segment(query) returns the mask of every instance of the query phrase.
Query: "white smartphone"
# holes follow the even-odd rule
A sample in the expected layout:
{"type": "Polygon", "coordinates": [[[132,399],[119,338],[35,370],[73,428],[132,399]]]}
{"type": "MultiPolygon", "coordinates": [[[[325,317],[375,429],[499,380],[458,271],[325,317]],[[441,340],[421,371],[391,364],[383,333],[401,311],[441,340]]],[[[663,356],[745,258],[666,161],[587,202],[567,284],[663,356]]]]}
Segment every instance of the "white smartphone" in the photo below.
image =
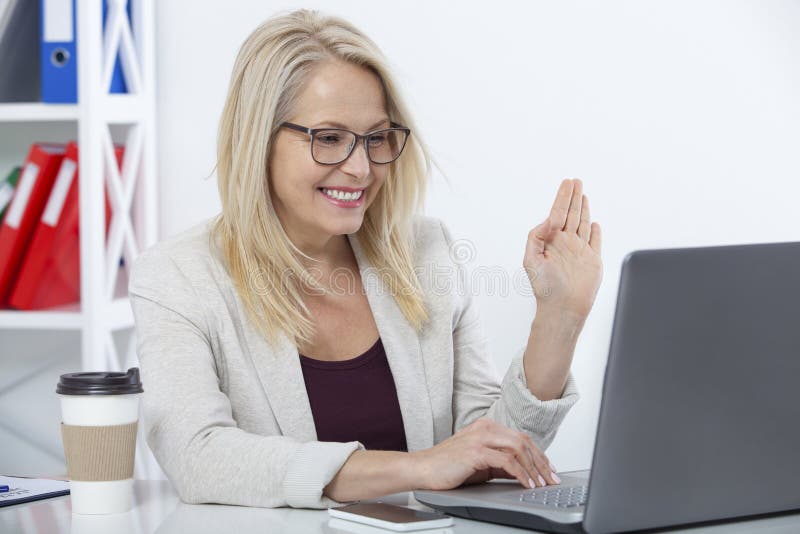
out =
{"type": "Polygon", "coordinates": [[[434,512],[421,511],[406,507],[383,503],[365,502],[327,509],[331,517],[338,518],[392,530],[405,532],[451,526],[453,522],[452,518],[446,515],[434,512]]]}

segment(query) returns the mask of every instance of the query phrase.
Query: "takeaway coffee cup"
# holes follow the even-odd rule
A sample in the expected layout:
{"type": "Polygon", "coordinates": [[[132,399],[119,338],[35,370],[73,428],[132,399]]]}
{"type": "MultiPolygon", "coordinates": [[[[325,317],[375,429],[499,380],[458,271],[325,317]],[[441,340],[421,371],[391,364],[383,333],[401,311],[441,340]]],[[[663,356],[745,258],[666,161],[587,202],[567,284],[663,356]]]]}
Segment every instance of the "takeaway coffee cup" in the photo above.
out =
{"type": "Polygon", "coordinates": [[[56,390],[60,398],[62,416],[61,431],[67,466],[73,514],[101,514],[122,513],[131,509],[133,504],[133,474],[138,416],[139,397],[143,391],[138,368],[131,368],[126,372],[93,372],[62,374],[56,390]]]}

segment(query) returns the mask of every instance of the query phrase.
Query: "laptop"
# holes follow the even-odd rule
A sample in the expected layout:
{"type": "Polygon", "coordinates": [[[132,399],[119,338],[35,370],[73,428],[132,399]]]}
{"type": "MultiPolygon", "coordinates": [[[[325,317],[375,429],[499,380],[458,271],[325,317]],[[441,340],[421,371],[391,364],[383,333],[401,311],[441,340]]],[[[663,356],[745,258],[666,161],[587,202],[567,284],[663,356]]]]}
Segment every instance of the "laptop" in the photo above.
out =
{"type": "Polygon", "coordinates": [[[623,260],[591,470],[560,473],[562,484],[527,490],[514,481],[497,481],[445,491],[414,491],[414,497],[423,504],[455,516],[551,532],[606,533],[689,524],[800,509],[800,242],[634,251],[623,260]]]}

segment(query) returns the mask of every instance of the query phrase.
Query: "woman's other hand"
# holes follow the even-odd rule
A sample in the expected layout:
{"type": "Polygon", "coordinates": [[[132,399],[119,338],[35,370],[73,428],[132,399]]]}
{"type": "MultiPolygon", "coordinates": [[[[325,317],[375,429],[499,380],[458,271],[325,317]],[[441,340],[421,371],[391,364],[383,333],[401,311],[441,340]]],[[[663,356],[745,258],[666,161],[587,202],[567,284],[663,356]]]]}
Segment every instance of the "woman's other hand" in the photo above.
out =
{"type": "Polygon", "coordinates": [[[537,312],[552,312],[559,316],[564,313],[581,320],[587,317],[593,304],[602,279],[601,244],[601,232],[599,224],[591,222],[588,199],[584,194],[581,180],[566,179],[561,183],[548,218],[529,232],[523,264],[537,300],[537,312]]]}

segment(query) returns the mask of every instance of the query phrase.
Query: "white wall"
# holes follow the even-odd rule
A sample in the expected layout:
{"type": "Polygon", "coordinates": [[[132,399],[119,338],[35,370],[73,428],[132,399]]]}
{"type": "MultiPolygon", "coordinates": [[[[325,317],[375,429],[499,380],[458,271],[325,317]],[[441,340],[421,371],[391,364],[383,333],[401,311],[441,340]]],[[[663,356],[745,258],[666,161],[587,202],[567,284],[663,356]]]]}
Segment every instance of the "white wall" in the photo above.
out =
{"type": "MultiPolygon", "coordinates": [[[[426,212],[446,220],[457,237],[473,240],[477,256],[472,265],[499,266],[511,274],[521,266],[527,232],[545,217],[561,178],[582,177],[595,219],[603,226],[605,278],[579,343],[572,368],[583,393],[547,454],[561,470],[589,467],[621,260],[626,253],[637,248],[800,240],[797,200],[800,189],[800,31],[800,3],[791,1],[521,2],[295,2],[176,0],[158,3],[159,164],[162,236],[173,234],[220,210],[213,170],[216,128],[237,48],[253,28],[280,8],[315,7],[351,20],[379,44],[395,67],[423,135],[450,177],[451,187],[435,175],[426,212]]],[[[498,373],[504,372],[514,349],[525,343],[535,308],[533,296],[486,294],[478,296],[498,373]]]]}

